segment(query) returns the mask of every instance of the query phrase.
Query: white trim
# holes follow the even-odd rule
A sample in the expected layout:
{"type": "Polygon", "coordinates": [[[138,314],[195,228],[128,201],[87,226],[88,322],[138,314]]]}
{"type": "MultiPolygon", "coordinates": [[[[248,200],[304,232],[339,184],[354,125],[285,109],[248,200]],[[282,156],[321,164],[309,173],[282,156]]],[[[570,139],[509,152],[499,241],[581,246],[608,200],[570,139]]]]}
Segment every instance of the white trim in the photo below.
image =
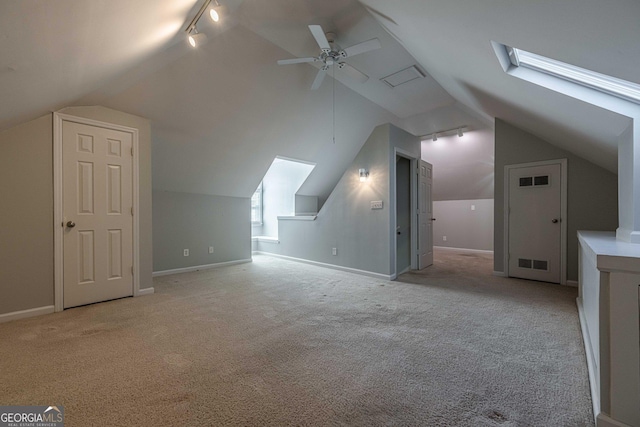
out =
{"type": "Polygon", "coordinates": [[[545,166],[559,164],[561,168],[561,224],[560,275],[560,285],[566,285],[567,279],[567,225],[568,221],[567,214],[567,181],[568,177],[567,164],[567,159],[561,159],[506,165],[504,167],[503,186],[504,184],[504,202],[503,206],[504,224],[504,233],[503,246],[504,250],[503,259],[505,276],[509,278],[509,173],[511,169],[545,166]]]}
{"type": "Polygon", "coordinates": [[[63,254],[63,228],[61,227],[63,216],[63,126],[64,121],[71,122],[125,132],[132,134],[132,147],[133,151],[132,162],[133,232],[133,297],[142,295],[140,289],[140,233],[139,214],[140,210],[139,197],[139,130],[134,128],[61,113],[53,112],[53,146],[54,162],[53,166],[54,182],[54,306],[56,312],[62,311],[64,307],[63,297],[64,293],[63,254]]]}
{"type": "Polygon", "coordinates": [[[169,275],[185,273],[218,268],[228,266],[252,262],[252,259],[244,259],[240,260],[237,260],[218,263],[181,268],[159,271],[153,272],[151,277],[157,277],[169,275]]]}
{"type": "Polygon", "coordinates": [[[154,294],[155,292],[155,291],[154,287],[150,287],[148,288],[140,289],[138,292],[138,296],[142,296],[154,294]]]}
{"type": "Polygon", "coordinates": [[[362,275],[379,279],[388,280],[393,280],[395,277],[395,275],[388,275],[362,270],[330,264],[314,261],[298,258],[277,254],[267,252],[257,251],[252,252],[258,255],[263,255],[270,256],[283,259],[312,265],[356,274],[362,275]]]}
{"type": "Polygon", "coordinates": [[[54,305],[49,305],[51,306],[46,306],[30,309],[18,311],[2,314],[0,314],[0,323],[2,323],[25,318],[54,313],[55,309],[54,305]]]}
{"type": "Polygon", "coordinates": [[[460,248],[450,247],[438,246],[434,246],[434,249],[449,251],[469,252],[478,253],[490,254],[494,254],[494,250],[480,250],[476,249],[460,248]]]}
{"type": "Polygon", "coordinates": [[[502,271],[493,271],[493,275],[495,276],[502,277],[507,277],[507,275],[502,271]]]}
{"type": "Polygon", "coordinates": [[[596,423],[597,427],[632,427],[632,426],[613,419],[603,413],[599,413],[596,418],[596,423]]]}
{"type": "Polygon", "coordinates": [[[274,243],[279,244],[280,242],[277,237],[259,236],[254,236],[253,238],[252,236],[252,241],[261,242],[274,243]]]}
{"type": "Polygon", "coordinates": [[[592,352],[592,347],[587,327],[586,317],[584,311],[580,298],[578,297],[576,300],[579,316],[579,321],[581,328],[582,335],[585,346],[586,357],[588,370],[593,412],[594,418],[600,413],[600,397],[598,392],[596,379],[597,371],[595,357],[592,352]]]}
{"type": "Polygon", "coordinates": [[[317,215],[298,215],[294,216],[277,216],[277,220],[291,220],[310,221],[314,221],[317,217],[317,215]]]}
{"type": "Polygon", "coordinates": [[[513,53],[512,64],[517,67],[521,66],[565,80],[580,85],[620,98],[640,104],[640,85],[632,82],[589,70],[570,64],[530,52],[518,48],[505,46],[508,53],[510,48],[513,53]]]}

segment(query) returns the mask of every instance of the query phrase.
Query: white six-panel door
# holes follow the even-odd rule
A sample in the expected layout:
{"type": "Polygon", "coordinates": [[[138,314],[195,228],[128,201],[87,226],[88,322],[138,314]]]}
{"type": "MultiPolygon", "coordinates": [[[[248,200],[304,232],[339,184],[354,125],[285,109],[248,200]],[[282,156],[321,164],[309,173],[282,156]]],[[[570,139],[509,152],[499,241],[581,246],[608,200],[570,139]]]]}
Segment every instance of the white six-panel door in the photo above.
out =
{"type": "Polygon", "coordinates": [[[127,132],[65,121],[62,126],[63,206],[63,253],[64,259],[63,296],[64,308],[129,296],[133,295],[133,226],[132,135],[127,132]]]}
{"type": "Polygon", "coordinates": [[[433,217],[432,185],[433,181],[432,176],[432,165],[422,160],[420,162],[418,181],[418,199],[419,211],[418,215],[419,231],[418,247],[419,245],[418,269],[423,269],[433,264],[433,231],[432,227],[433,217]]]}

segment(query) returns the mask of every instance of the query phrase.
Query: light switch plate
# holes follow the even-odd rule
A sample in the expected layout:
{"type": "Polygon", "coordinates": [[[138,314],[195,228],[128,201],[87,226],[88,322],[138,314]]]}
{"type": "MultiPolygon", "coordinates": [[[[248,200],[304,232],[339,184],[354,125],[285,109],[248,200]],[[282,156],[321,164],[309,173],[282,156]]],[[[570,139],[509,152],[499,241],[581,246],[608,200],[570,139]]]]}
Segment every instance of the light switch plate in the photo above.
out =
{"type": "Polygon", "coordinates": [[[383,201],[371,201],[371,209],[383,209],[383,201]]]}

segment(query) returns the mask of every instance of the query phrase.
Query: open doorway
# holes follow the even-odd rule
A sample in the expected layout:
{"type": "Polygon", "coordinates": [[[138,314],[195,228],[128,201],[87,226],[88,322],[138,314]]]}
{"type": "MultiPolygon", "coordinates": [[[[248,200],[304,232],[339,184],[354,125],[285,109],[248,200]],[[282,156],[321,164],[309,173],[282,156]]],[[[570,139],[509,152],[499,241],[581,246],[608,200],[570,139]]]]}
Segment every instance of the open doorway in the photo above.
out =
{"type": "Polygon", "coordinates": [[[412,234],[411,219],[411,160],[396,154],[396,271],[398,275],[407,272],[411,267],[411,238],[412,234]]]}
{"type": "Polygon", "coordinates": [[[431,191],[431,165],[401,150],[396,148],[391,174],[391,193],[392,209],[391,213],[392,253],[392,265],[395,269],[393,278],[412,269],[415,270],[425,268],[433,263],[433,241],[431,235],[432,206],[431,191]]]}

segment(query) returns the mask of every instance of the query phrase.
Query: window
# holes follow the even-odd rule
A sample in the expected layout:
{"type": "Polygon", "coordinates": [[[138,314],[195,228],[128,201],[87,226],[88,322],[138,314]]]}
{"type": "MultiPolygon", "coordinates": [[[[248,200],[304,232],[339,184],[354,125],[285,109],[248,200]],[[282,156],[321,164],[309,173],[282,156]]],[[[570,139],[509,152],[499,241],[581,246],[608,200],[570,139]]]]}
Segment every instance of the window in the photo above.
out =
{"type": "Polygon", "coordinates": [[[568,81],[637,103],[640,103],[640,85],[575,66],[516,48],[505,46],[511,64],[517,67],[523,67],[548,74],[568,81]]]}
{"type": "Polygon", "coordinates": [[[251,220],[252,224],[257,225],[262,225],[262,207],[263,199],[262,197],[263,193],[262,189],[264,184],[261,181],[259,185],[254,193],[251,198],[251,220]]]}

